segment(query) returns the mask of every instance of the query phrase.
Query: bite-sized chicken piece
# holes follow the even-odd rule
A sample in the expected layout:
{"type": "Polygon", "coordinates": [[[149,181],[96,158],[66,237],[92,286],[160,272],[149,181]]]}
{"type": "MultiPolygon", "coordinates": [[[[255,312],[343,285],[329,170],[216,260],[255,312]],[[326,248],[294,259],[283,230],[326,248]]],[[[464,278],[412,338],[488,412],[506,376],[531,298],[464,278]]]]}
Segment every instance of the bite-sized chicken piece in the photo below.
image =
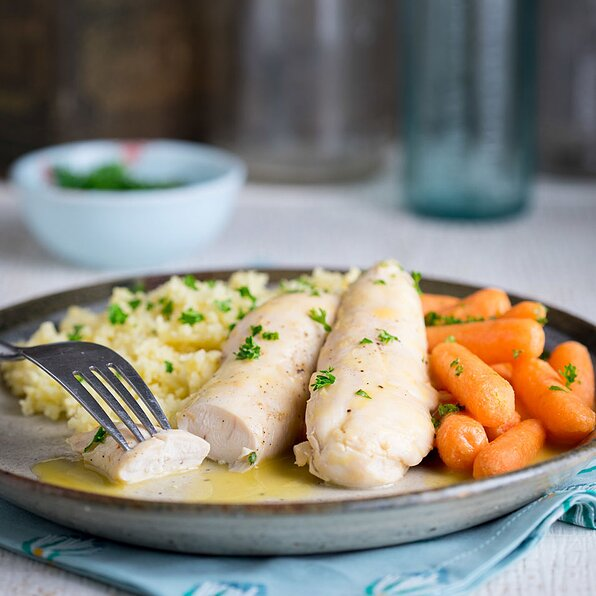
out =
{"type": "Polygon", "coordinates": [[[335,323],[321,351],[316,371],[311,380],[311,394],[306,411],[307,441],[294,447],[297,465],[309,464],[311,473],[329,482],[348,487],[369,488],[392,484],[401,478],[410,466],[417,465],[433,447],[434,431],[430,411],[437,404],[437,394],[430,384],[426,358],[427,345],[421,301],[410,275],[395,261],[386,261],[375,266],[357,280],[345,293],[339,308],[335,323]]]}
{"type": "Polygon", "coordinates": [[[133,483],[197,468],[203,462],[209,451],[209,444],[203,439],[185,431],[173,429],[159,432],[152,437],[142,428],[141,432],[146,439],[139,443],[125,426],[117,426],[128,443],[132,448],[127,452],[109,435],[100,433],[100,441],[94,441],[96,431],[76,434],[69,438],[68,442],[74,451],[82,455],[84,462],[114,481],[128,483],[133,483]]]}
{"type": "Polygon", "coordinates": [[[194,396],[194,400],[178,414],[178,426],[207,440],[212,448],[208,458],[230,464],[235,471],[242,471],[266,457],[271,457],[289,450],[304,431],[304,417],[309,378],[315,369],[318,355],[329,327],[333,322],[339,299],[331,294],[314,295],[298,294],[281,294],[245,316],[233,330],[223,349],[221,366],[215,374],[194,396]]]}

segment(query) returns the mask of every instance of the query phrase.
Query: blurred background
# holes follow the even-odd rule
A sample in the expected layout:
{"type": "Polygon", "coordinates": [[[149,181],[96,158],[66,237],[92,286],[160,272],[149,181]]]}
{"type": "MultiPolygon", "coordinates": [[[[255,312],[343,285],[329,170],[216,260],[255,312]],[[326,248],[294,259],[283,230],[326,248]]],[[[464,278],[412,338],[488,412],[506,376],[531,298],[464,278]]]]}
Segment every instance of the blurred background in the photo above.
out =
{"type": "MultiPolygon", "coordinates": [[[[21,153],[48,144],[99,137],[166,137],[203,141],[231,148],[248,160],[254,179],[308,181],[362,176],[378,166],[384,151],[403,138],[404,118],[401,108],[408,81],[403,65],[407,33],[422,16],[428,2],[413,12],[404,0],[260,0],[204,2],[193,0],[78,0],[47,2],[40,0],[1,1],[0,10],[0,164],[4,170],[21,153]]],[[[536,75],[538,169],[544,172],[596,176],[596,2],[592,0],[542,0],[537,7],[527,3],[538,28],[536,75]]],[[[495,28],[506,28],[506,35],[515,35],[515,27],[526,27],[525,36],[533,34],[521,20],[514,2],[479,1],[473,18],[487,18],[495,28]]],[[[451,15],[440,15],[443,26],[459,21],[463,28],[462,13],[472,8],[456,0],[451,15]]],[[[493,44],[495,65],[502,50],[487,30],[477,44],[493,44]]],[[[458,43],[453,32],[451,44],[458,43]]]]}
{"type": "MultiPolygon", "coordinates": [[[[33,288],[32,276],[59,271],[55,280],[80,280],[87,269],[269,265],[364,265],[392,254],[422,270],[468,280],[483,274],[501,285],[525,285],[533,262],[545,255],[578,278],[593,267],[596,219],[596,0],[280,0],[18,0],[0,0],[0,172],[9,179],[9,166],[31,150],[82,140],[117,139],[169,139],[193,142],[197,155],[210,147],[223,148],[245,163],[249,181],[243,186],[243,167],[225,165],[214,153],[209,176],[187,175],[192,162],[164,146],[136,172],[189,186],[188,193],[208,195],[218,172],[235,172],[237,188],[211,200],[210,206],[189,205],[169,215],[166,194],[159,214],[138,200],[136,212],[125,212],[133,203],[119,203],[120,222],[107,202],[86,213],[91,202],[62,189],[67,200],[58,200],[58,179],[52,166],[67,165],[67,176],[84,174],[106,162],[77,145],[62,164],[46,154],[33,181],[15,177],[0,188],[0,258],[33,288]],[[187,234],[205,235],[205,241],[169,257],[184,222],[187,234]],[[249,235],[245,230],[267,224],[267,233],[249,235]],[[555,250],[553,238],[565,238],[565,249],[555,250]],[[63,257],[77,268],[61,264],[49,255],[63,257]],[[526,257],[520,260],[520,238],[526,257]],[[509,279],[512,263],[519,269],[509,279]]],[[[126,143],[119,148],[124,163],[142,147],[126,143]]],[[[546,273],[536,290],[550,288],[546,273]]],[[[155,197],[174,190],[151,190],[155,197]]]]}

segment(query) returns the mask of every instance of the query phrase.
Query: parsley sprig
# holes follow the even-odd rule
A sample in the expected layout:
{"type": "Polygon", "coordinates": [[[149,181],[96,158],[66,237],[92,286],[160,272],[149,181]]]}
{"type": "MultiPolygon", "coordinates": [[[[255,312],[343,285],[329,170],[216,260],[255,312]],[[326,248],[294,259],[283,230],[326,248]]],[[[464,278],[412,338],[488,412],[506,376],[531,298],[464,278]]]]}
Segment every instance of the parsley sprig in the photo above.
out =
{"type": "Polygon", "coordinates": [[[336,378],[332,373],[334,369],[333,367],[329,367],[328,369],[319,371],[315,377],[315,381],[311,384],[311,388],[316,391],[326,386],[334,384],[336,380],[336,378]]]}
{"type": "Polygon", "coordinates": [[[109,320],[112,325],[122,325],[127,321],[128,316],[119,305],[115,304],[110,304],[108,311],[108,316],[109,320]]]}
{"type": "Polygon", "coordinates": [[[386,344],[390,343],[392,341],[399,341],[398,337],[391,334],[384,329],[378,329],[379,333],[377,337],[377,338],[381,343],[386,344]]]}
{"type": "Polygon", "coordinates": [[[362,389],[360,389],[355,392],[356,393],[354,394],[367,399],[372,399],[372,398],[367,392],[362,389]]]}
{"type": "Polygon", "coordinates": [[[93,450],[99,443],[103,443],[107,437],[108,433],[101,425],[99,427],[91,441],[84,449],[83,452],[86,453],[93,450]]]}
{"type": "Polygon", "coordinates": [[[275,331],[274,332],[268,331],[264,331],[262,334],[263,339],[267,340],[268,341],[274,341],[279,339],[279,333],[275,331]]]}
{"type": "Polygon", "coordinates": [[[174,304],[172,300],[165,297],[161,297],[159,301],[162,306],[161,311],[162,316],[167,320],[170,320],[174,308],[174,304]]]}
{"type": "Polygon", "coordinates": [[[225,300],[216,300],[214,303],[220,312],[229,312],[231,309],[231,302],[230,298],[225,300]]]}
{"type": "Polygon", "coordinates": [[[314,321],[322,325],[326,332],[331,332],[332,328],[326,321],[327,312],[322,308],[316,309],[312,307],[308,313],[308,316],[314,321]]]}
{"type": "Polygon", "coordinates": [[[182,324],[186,324],[192,326],[199,322],[203,321],[205,318],[203,314],[191,308],[188,308],[180,314],[179,320],[182,324]]]}
{"type": "Polygon", "coordinates": [[[422,279],[421,273],[416,271],[412,271],[411,274],[413,280],[414,286],[415,289],[418,294],[422,294],[422,291],[420,287],[420,283],[422,279]]]}
{"type": "Polygon", "coordinates": [[[191,274],[186,274],[183,279],[183,283],[188,287],[194,290],[197,290],[197,280],[195,276],[191,274]]]}
{"type": "Polygon", "coordinates": [[[72,331],[67,335],[68,340],[71,341],[80,341],[82,338],[82,330],[85,326],[81,324],[75,324],[73,327],[72,331]]]}
{"type": "Polygon", "coordinates": [[[437,410],[437,415],[432,417],[432,422],[436,430],[440,425],[445,416],[451,413],[455,413],[461,411],[464,407],[457,404],[445,403],[447,404],[440,404],[437,410]]]}
{"type": "Polygon", "coordinates": [[[246,286],[242,286],[237,290],[241,297],[249,299],[251,303],[251,310],[255,308],[257,300],[257,298],[251,293],[250,289],[246,286]]]}
{"type": "Polygon", "coordinates": [[[259,345],[255,343],[253,336],[248,336],[235,354],[237,360],[254,360],[259,358],[260,356],[261,349],[259,345]]]}
{"type": "Polygon", "coordinates": [[[464,368],[459,359],[460,358],[455,358],[450,364],[450,368],[454,368],[455,370],[455,374],[458,378],[464,371],[464,368]]]}
{"type": "Polygon", "coordinates": [[[428,326],[451,325],[456,324],[460,324],[474,322],[480,322],[486,320],[482,317],[478,317],[470,316],[465,319],[463,319],[450,315],[441,315],[433,311],[431,311],[425,315],[425,325],[428,326]]]}
{"type": "Polygon", "coordinates": [[[566,380],[565,387],[569,389],[572,384],[576,381],[577,377],[577,368],[571,363],[566,364],[561,372],[561,370],[558,371],[561,376],[566,380]]]}

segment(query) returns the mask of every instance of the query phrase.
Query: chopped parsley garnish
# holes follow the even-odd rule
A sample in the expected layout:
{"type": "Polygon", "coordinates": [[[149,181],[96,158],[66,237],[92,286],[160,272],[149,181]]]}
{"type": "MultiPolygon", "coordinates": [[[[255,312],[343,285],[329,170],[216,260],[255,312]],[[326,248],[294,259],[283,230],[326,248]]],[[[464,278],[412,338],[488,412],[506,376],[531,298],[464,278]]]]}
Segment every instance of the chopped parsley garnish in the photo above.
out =
{"type": "Polygon", "coordinates": [[[247,457],[247,460],[250,465],[254,465],[256,463],[257,457],[257,453],[253,451],[254,452],[249,453],[247,457]]]}
{"type": "Polygon", "coordinates": [[[248,336],[235,354],[237,360],[254,360],[259,358],[261,349],[259,345],[254,342],[253,336],[248,336]]]}
{"type": "Polygon", "coordinates": [[[241,297],[249,299],[251,302],[251,310],[254,309],[255,305],[256,305],[257,299],[250,291],[250,290],[247,286],[243,286],[237,289],[241,297]]]}
{"type": "Polygon", "coordinates": [[[282,280],[280,283],[280,290],[285,293],[295,293],[310,292],[310,295],[315,296],[320,296],[320,291],[305,275],[301,275],[300,277],[294,280],[282,280]],[[291,287],[292,283],[297,285],[299,287],[291,287]]]}
{"type": "Polygon", "coordinates": [[[72,331],[67,335],[68,340],[71,341],[80,341],[82,338],[82,333],[81,333],[84,326],[85,325],[79,324],[75,324],[73,327],[72,331]]]}
{"type": "Polygon", "coordinates": [[[194,290],[197,290],[197,280],[195,276],[191,274],[187,274],[183,279],[183,283],[188,287],[194,290]]]}
{"type": "Polygon", "coordinates": [[[174,369],[173,363],[167,360],[165,360],[164,363],[166,373],[171,373],[175,370],[174,369]]]}
{"type": "Polygon", "coordinates": [[[456,404],[447,403],[445,404],[440,404],[437,410],[437,415],[431,419],[435,428],[435,429],[439,427],[443,419],[447,414],[459,412],[464,407],[456,404]]]}
{"type": "Polygon", "coordinates": [[[229,331],[231,331],[236,327],[236,323],[235,322],[231,323],[228,327],[229,331]]]}
{"type": "Polygon", "coordinates": [[[263,339],[270,341],[278,340],[279,338],[279,333],[277,332],[264,331],[262,334],[263,339]]]}
{"type": "Polygon", "coordinates": [[[513,358],[516,359],[520,356],[523,351],[519,349],[513,349],[513,358]]]}
{"type": "Polygon", "coordinates": [[[382,279],[376,279],[373,283],[376,285],[386,285],[386,281],[382,279]]]}
{"type": "Polygon", "coordinates": [[[386,344],[387,344],[392,341],[399,341],[398,337],[391,334],[385,330],[383,329],[378,329],[379,333],[377,337],[377,338],[381,343],[386,344]]]}
{"type": "Polygon", "coordinates": [[[365,337],[360,340],[359,345],[362,345],[371,344],[374,342],[370,339],[365,337]]]}
{"type": "Polygon", "coordinates": [[[146,304],[146,310],[149,311],[153,309],[154,307],[154,303],[150,301],[149,300],[146,304]]]}
{"type": "Polygon", "coordinates": [[[449,335],[445,340],[446,343],[455,343],[456,341],[456,340],[455,336],[451,335],[449,335]]]}
{"type": "Polygon", "coordinates": [[[463,365],[460,362],[459,358],[454,359],[450,364],[450,368],[454,368],[455,370],[455,375],[458,377],[463,373],[464,369],[463,365]]]}
{"type": "Polygon", "coordinates": [[[314,321],[322,325],[326,332],[330,332],[332,329],[330,325],[326,321],[326,314],[327,314],[325,310],[321,308],[317,309],[313,308],[308,312],[308,316],[314,321]]]}
{"type": "Polygon", "coordinates": [[[231,309],[231,301],[232,300],[229,299],[225,300],[220,300],[222,301],[217,300],[216,299],[215,304],[219,311],[224,312],[229,312],[231,309]]]}
{"type": "Polygon", "coordinates": [[[106,430],[102,426],[101,425],[96,432],[90,443],[84,448],[83,452],[86,453],[94,449],[97,444],[104,442],[108,434],[106,430]]]}
{"type": "Polygon", "coordinates": [[[246,316],[247,312],[240,308],[238,311],[236,319],[237,321],[241,320],[246,316]]]}
{"type": "Polygon", "coordinates": [[[173,312],[174,305],[172,299],[161,298],[160,302],[162,305],[161,313],[166,320],[170,319],[173,312]]]}
{"type": "Polygon", "coordinates": [[[560,370],[558,371],[561,376],[566,380],[565,387],[569,389],[572,384],[576,381],[577,377],[577,368],[573,364],[569,363],[565,365],[562,371],[560,370]]]}
{"type": "Polygon", "coordinates": [[[134,299],[128,302],[128,303],[130,307],[133,311],[137,309],[140,305],[142,301],[140,300],[142,299],[134,299]]]}
{"type": "Polygon", "coordinates": [[[431,311],[425,315],[425,325],[427,326],[450,325],[484,321],[483,317],[468,316],[465,320],[451,315],[441,315],[433,311],[431,311]]]}
{"type": "Polygon", "coordinates": [[[543,305],[542,305],[545,311],[545,316],[543,317],[539,317],[536,319],[539,324],[546,325],[548,322],[547,314],[548,312],[548,308],[543,305]]]}
{"type": "Polygon", "coordinates": [[[186,324],[192,326],[197,323],[202,321],[205,319],[204,315],[193,309],[189,308],[182,312],[178,320],[183,324],[186,324]]]}
{"type": "Polygon", "coordinates": [[[428,326],[432,326],[439,325],[442,318],[439,314],[434,311],[429,311],[425,316],[425,325],[428,326]]]}
{"type": "Polygon", "coordinates": [[[139,281],[134,282],[134,283],[130,289],[132,293],[139,293],[144,292],[146,291],[146,287],[144,282],[139,280],[139,281]]]}
{"type": "Polygon", "coordinates": [[[255,337],[260,334],[263,328],[262,325],[259,325],[255,326],[251,326],[251,333],[253,337],[255,337]]]}
{"type": "Polygon", "coordinates": [[[549,388],[549,390],[554,391],[562,391],[564,392],[568,390],[564,388],[559,386],[553,385],[552,384],[549,388]]]}
{"type": "Polygon", "coordinates": [[[214,288],[217,282],[218,281],[214,279],[210,279],[203,282],[210,288],[214,288]]]}
{"type": "Polygon", "coordinates": [[[362,389],[360,389],[355,392],[356,393],[354,394],[367,399],[372,399],[372,398],[367,392],[362,389]]]}
{"type": "Polygon", "coordinates": [[[316,376],[314,383],[311,384],[311,388],[316,391],[326,386],[331,385],[335,382],[336,378],[332,373],[334,369],[333,367],[329,367],[328,369],[319,371],[316,376]]]}
{"type": "Polygon", "coordinates": [[[124,312],[120,306],[116,304],[110,304],[108,311],[108,316],[109,320],[112,325],[123,325],[126,321],[128,317],[128,314],[124,312]]]}
{"type": "Polygon", "coordinates": [[[422,279],[421,273],[416,271],[412,271],[411,274],[414,283],[414,287],[418,294],[422,294],[422,292],[419,284],[422,279]]]}

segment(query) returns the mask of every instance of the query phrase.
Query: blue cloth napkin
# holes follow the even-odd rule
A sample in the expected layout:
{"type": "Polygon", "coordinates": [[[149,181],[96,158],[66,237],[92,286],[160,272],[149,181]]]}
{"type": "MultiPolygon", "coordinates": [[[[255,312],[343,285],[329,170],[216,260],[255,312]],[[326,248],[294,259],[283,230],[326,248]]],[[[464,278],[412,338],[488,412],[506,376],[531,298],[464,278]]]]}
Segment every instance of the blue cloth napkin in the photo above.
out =
{"type": "Polygon", "coordinates": [[[512,514],[477,527],[448,536],[401,546],[345,554],[289,557],[217,557],[185,555],[137,548],[77,533],[28,513],[0,500],[0,547],[139,594],[193,596],[302,596],[306,594],[333,596],[382,596],[404,594],[433,594],[450,595],[467,593],[522,556],[541,539],[557,519],[586,528],[596,529],[596,461],[565,484],[512,514]]]}

